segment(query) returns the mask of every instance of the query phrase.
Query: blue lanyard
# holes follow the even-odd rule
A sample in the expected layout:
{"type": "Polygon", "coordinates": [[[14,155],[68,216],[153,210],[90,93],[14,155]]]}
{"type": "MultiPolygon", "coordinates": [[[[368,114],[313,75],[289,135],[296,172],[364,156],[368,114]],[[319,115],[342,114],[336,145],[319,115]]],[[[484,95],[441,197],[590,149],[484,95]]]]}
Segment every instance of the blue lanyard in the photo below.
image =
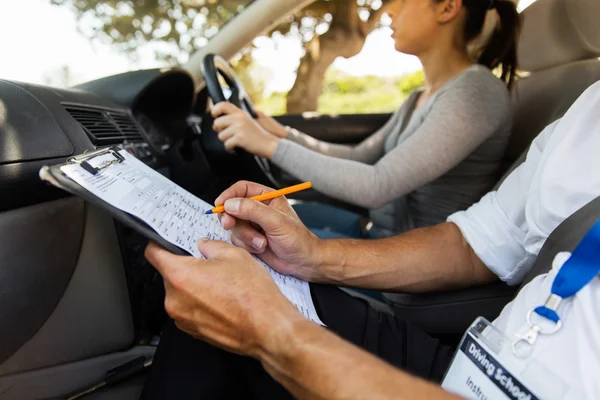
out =
{"type": "Polygon", "coordinates": [[[562,300],[569,298],[574,296],[596,276],[600,273],[600,221],[598,221],[585,236],[576,248],[570,257],[560,269],[553,282],[551,290],[551,294],[545,305],[534,308],[535,313],[558,324],[560,319],[556,311],[562,300]]]}

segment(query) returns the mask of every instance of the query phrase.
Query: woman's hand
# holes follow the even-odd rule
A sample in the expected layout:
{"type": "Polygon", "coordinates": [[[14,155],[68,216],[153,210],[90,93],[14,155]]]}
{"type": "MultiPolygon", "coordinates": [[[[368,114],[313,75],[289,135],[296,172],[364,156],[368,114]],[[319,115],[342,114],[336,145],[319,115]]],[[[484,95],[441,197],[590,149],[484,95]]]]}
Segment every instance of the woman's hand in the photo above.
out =
{"type": "Polygon", "coordinates": [[[214,119],[213,129],[218,133],[218,137],[225,145],[226,150],[231,152],[236,148],[241,148],[257,156],[272,159],[280,139],[271,134],[245,112],[229,102],[220,102],[212,108],[211,112],[214,119]]]}
{"type": "Polygon", "coordinates": [[[285,127],[270,116],[267,115],[260,111],[256,111],[257,115],[256,121],[266,130],[272,134],[280,138],[287,138],[288,132],[285,127]]]}

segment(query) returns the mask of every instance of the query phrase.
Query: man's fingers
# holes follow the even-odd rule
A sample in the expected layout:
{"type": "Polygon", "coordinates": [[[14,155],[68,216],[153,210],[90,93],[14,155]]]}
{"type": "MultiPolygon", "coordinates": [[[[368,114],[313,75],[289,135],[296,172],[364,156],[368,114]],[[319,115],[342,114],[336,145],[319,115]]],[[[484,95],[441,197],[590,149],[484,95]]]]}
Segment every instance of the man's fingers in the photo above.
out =
{"type": "Polygon", "coordinates": [[[241,111],[240,109],[233,104],[229,102],[223,101],[224,102],[220,102],[213,106],[211,110],[211,114],[213,118],[217,118],[222,115],[226,115],[241,111]]]}
{"type": "Polygon", "coordinates": [[[233,243],[237,246],[243,247],[245,249],[254,253],[261,252],[266,248],[267,242],[266,238],[261,227],[254,223],[249,223],[246,221],[238,220],[226,213],[221,213],[219,217],[221,224],[225,230],[231,230],[232,232],[231,238],[233,243]],[[244,245],[240,246],[240,243],[244,245]]]}
{"type": "Polygon", "coordinates": [[[226,212],[232,216],[239,219],[253,222],[261,227],[266,232],[270,232],[274,230],[280,229],[283,222],[285,214],[277,208],[269,206],[257,201],[245,198],[234,198],[232,199],[228,199],[224,204],[226,212]]]}
{"type": "Polygon", "coordinates": [[[239,223],[236,227],[232,232],[232,242],[235,237],[234,244],[238,245],[238,241],[244,244],[246,248],[248,247],[253,249],[253,252],[262,252],[265,248],[267,244],[267,240],[265,236],[252,227],[247,223],[239,223]]]}
{"type": "Polygon", "coordinates": [[[153,242],[150,242],[146,248],[145,255],[146,259],[154,266],[163,277],[173,274],[183,264],[188,266],[191,257],[181,256],[175,255],[162,248],[153,242]]]}
{"type": "Polygon", "coordinates": [[[225,256],[231,252],[236,250],[236,247],[232,245],[222,241],[208,240],[204,239],[200,239],[197,244],[198,249],[203,256],[210,260],[217,258],[221,258],[225,256]]]}
{"type": "Polygon", "coordinates": [[[252,182],[246,181],[239,181],[223,192],[215,201],[215,205],[219,206],[223,204],[227,199],[234,198],[238,198],[251,197],[270,192],[275,190],[263,185],[252,182]]]}
{"type": "Polygon", "coordinates": [[[215,201],[215,205],[222,205],[227,199],[232,198],[237,198],[250,197],[262,194],[269,192],[274,191],[274,189],[253,182],[245,181],[239,181],[223,192],[215,201]]]}
{"type": "Polygon", "coordinates": [[[237,247],[245,250],[250,253],[255,254],[260,254],[258,253],[262,252],[248,245],[233,235],[231,238],[232,243],[237,247]]]}
{"type": "Polygon", "coordinates": [[[231,216],[226,213],[220,213],[219,215],[219,219],[223,229],[228,230],[232,230],[237,224],[237,222],[235,218],[231,216]]]}

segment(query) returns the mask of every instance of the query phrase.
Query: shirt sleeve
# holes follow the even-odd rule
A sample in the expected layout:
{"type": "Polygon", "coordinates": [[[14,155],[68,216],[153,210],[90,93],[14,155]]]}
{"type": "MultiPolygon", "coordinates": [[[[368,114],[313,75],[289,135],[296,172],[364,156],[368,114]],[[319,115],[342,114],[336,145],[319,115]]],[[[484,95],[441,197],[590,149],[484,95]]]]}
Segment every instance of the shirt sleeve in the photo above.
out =
{"type": "Polygon", "coordinates": [[[531,254],[525,247],[528,231],[528,222],[526,216],[527,203],[531,192],[531,188],[534,184],[533,180],[542,159],[543,153],[549,139],[560,121],[556,121],[545,129],[533,142],[528,152],[525,162],[515,169],[500,186],[498,190],[487,194],[478,202],[465,211],[457,212],[447,219],[458,226],[464,237],[484,264],[502,280],[511,285],[515,285],[521,282],[537,254],[531,254]]]}
{"type": "Polygon", "coordinates": [[[600,121],[597,116],[600,105],[600,81],[585,91],[561,119],[548,126],[532,143],[525,162],[509,175],[497,191],[489,194],[466,211],[453,214],[448,220],[458,225],[465,238],[482,261],[500,278],[510,284],[519,284],[531,267],[547,238],[563,221],[600,195],[600,156],[600,121]]]}

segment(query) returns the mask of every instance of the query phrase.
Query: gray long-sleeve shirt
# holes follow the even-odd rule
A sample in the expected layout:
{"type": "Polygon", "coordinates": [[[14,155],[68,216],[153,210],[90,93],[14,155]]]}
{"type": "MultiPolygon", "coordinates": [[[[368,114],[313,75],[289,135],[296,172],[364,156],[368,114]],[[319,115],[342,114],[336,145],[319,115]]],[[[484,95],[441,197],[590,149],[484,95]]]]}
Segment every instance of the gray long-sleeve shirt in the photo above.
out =
{"type": "Polygon", "coordinates": [[[445,84],[421,106],[415,109],[420,93],[414,92],[384,126],[357,146],[349,146],[326,143],[299,132],[294,132],[279,143],[273,158],[275,164],[300,179],[312,182],[315,189],[329,196],[370,209],[374,225],[372,233],[376,236],[388,236],[418,227],[429,226],[445,221],[448,215],[466,208],[481,198],[495,183],[508,140],[512,122],[509,93],[505,85],[483,66],[474,65],[445,84]]]}

